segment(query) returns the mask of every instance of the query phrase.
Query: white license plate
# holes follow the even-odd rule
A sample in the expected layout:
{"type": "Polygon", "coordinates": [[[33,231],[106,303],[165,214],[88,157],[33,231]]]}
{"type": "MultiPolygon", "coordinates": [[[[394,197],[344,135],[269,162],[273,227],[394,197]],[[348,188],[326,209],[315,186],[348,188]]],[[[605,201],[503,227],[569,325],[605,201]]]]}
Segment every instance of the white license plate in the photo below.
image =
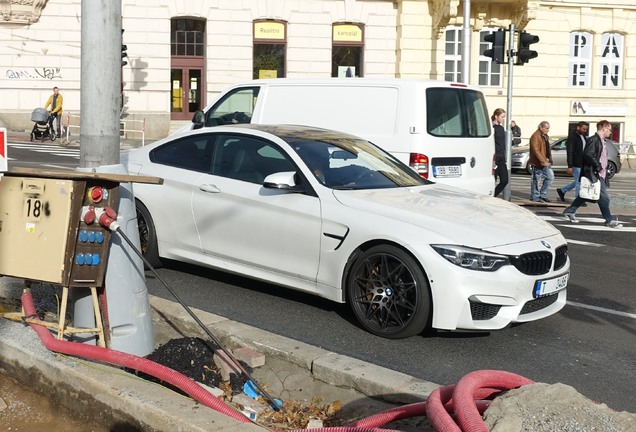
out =
{"type": "Polygon", "coordinates": [[[461,165],[436,166],[436,164],[433,168],[433,173],[435,177],[457,177],[461,176],[461,165]]]}
{"type": "Polygon", "coordinates": [[[564,275],[554,278],[546,280],[538,280],[535,282],[533,294],[534,298],[554,293],[566,288],[569,277],[569,273],[564,274],[564,275]]]}

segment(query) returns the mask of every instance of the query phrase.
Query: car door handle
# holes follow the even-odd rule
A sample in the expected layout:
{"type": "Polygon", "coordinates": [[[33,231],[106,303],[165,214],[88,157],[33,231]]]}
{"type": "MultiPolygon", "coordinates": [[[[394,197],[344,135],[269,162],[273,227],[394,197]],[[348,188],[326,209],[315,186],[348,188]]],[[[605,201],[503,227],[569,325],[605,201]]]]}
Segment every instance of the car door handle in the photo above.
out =
{"type": "Polygon", "coordinates": [[[213,193],[219,193],[221,192],[219,188],[214,185],[208,184],[201,184],[199,187],[200,190],[204,192],[213,193]]]}

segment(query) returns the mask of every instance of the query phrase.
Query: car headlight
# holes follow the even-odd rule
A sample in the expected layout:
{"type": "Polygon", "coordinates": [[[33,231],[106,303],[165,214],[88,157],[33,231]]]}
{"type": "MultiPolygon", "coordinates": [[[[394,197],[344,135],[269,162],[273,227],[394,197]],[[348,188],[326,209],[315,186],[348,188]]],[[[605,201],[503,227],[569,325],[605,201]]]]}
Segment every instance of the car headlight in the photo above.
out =
{"type": "Polygon", "coordinates": [[[466,247],[453,245],[431,245],[433,249],[448,261],[460,267],[467,269],[481,271],[495,271],[503,266],[511,264],[509,258],[504,255],[489,253],[478,249],[474,249],[466,247]]]}
{"type": "Polygon", "coordinates": [[[528,156],[529,154],[529,152],[518,152],[520,153],[516,153],[512,154],[512,158],[524,158],[528,156]]]}

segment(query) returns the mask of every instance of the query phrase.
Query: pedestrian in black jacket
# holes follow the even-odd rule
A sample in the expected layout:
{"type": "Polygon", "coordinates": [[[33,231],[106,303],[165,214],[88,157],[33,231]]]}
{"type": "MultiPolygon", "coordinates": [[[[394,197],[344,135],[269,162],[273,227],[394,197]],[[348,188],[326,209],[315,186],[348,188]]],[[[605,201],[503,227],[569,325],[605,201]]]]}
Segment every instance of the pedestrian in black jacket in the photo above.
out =
{"type": "Polygon", "coordinates": [[[565,194],[575,188],[576,196],[578,196],[580,183],[579,181],[581,170],[583,166],[583,152],[585,145],[589,126],[588,122],[580,121],[577,125],[575,130],[569,135],[566,142],[567,160],[567,173],[573,175],[573,181],[561,188],[557,188],[557,193],[561,201],[565,202],[565,194]]]}
{"type": "Polygon", "coordinates": [[[495,147],[495,153],[496,165],[495,178],[499,178],[499,183],[495,186],[494,196],[497,197],[504,189],[509,182],[508,173],[508,169],[506,163],[506,152],[505,131],[503,126],[505,119],[505,112],[502,108],[497,108],[491,117],[493,123],[495,147]]]}
{"type": "MultiPolygon", "coordinates": [[[[605,220],[605,225],[611,228],[621,228],[622,226],[612,215],[610,209],[610,198],[607,189],[606,177],[608,161],[606,143],[606,139],[610,137],[612,133],[612,127],[610,122],[606,120],[602,120],[597,123],[597,130],[596,134],[588,138],[583,153],[583,164],[581,177],[586,176],[592,183],[600,180],[600,196],[597,202],[601,211],[602,215],[605,220]]],[[[577,196],[571,205],[563,211],[563,215],[571,222],[578,223],[575,214],[576,210],[586,201],[578,196],[577,196]]]]}

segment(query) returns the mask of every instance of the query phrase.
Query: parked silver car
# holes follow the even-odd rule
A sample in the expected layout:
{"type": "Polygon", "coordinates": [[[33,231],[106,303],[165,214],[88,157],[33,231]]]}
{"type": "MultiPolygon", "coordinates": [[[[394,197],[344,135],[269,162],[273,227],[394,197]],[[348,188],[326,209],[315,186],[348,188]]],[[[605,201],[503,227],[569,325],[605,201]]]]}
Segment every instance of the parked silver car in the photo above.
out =
{"type": "MultiPolygon", "coordinates": [[[[553,163],[552,167],[555,172],[563,172],[567,170],[567,161],[566,142],[567,138],[561,137],[552,142],[551,147],[553,163]]],[[[512,149],[511,160],[512,160],[511,167],[512,172],[524,170],[531,175],[532,170],[528,163],[529,157],[529,146],[519,146],[512,149]]],[[[619,151],[615,143],[609,141],[608,150],[608,178],[611,178],[621,170],[621,164],[619,151]]]]}

